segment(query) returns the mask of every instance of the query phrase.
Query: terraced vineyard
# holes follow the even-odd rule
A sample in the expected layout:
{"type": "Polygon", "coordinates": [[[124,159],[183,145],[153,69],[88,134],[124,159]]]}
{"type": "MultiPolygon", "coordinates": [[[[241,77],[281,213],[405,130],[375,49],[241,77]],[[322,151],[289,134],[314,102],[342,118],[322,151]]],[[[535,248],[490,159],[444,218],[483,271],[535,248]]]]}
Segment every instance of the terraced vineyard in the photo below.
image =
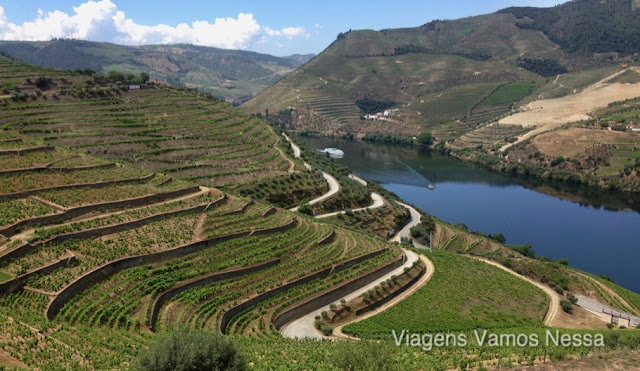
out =
{"type": "Polygon", "coordinates": [[[308,105],[312,111],[319,115],[324,116],[335,122],[342,124],[347,124],[351,122],[359,120],[362,115],[359,110],[354,101],[340,97],[316,95],[309,95],[300,97],[299,104],[308,105]]]}
{"type": "Polygon", "coordinates": [[[515,141],[516,138],[530,130],[516,125],[501,125],[497,123],[482,127],[475,130],[468,132],[452,142],[452,147],[457,148],[461,148],[481,146],[485,146],[499,148],[503,145],[509,142],[515,141]]]}
{"type": "MultiPolygon", "coordinates": [[[[266,123],[207,96],[156,86],[136,91],[127,91],[114,85],[101,86],[102,81],[98,77],[74,82],[71,76],[62,81],[52,74],[49,93],[56,98],[36,96],[25,105],[5,103],[6,107],[0,114],[0,121],[4,129],[35,137],[52,146],[60,146],[117,161],[128,161],[148,170],[159,171],[174,177],[192,180],[207,186],[233,186],[249,181],[287,174],[295,164],[285,156],[279,146],[280,139],[266,123]]],[[[14,74],[23,67],[25,76],[31,73],[30,68],[2,59],[0,65],[14,74]]],[[[29,96],[36,87],[26,84],[17,88],[29,96]]],[[[5,147],[16,146],[10,141],[5,147]]]]}
{"type": "MultiPolygon", "coordinates": [[[[3,328],[2,347],[16,365],[45,368],[126,368],[140,345],[148,344],[150,330],[163,331],[177,327],[204,328],[268,339],[279,338],[274,322],[285,312],[307,298],[341,290],[345,282],[401,262],[400,250],[373,236],[322,223],[264,203],[226,193],[209,185],[226,186],[228,191],[249,189],[256,184],[278,184],[294,195],[321,191],[327,184],[311,172],[299,172],[302,163],[289,158],[269,125],[222,103],[194,93],[154,86],[138,91],[113,91],[92,97],[90,92],[59,94],[64,81],[53,79],[47,94],[57,94],[57,98],[6,99],[0,115],[0,235],[0,314],[3,328]]],[[[34,88],[27,82],[17,89],[23,92],[34,88]]],[[[4,61],[4,65],[22,66],[4,61]]]]}
{"type": "Polygon", "coordinates": [[[426,254],[433,261],[436,268],[434,276],[428,284],[406,300],[380,314],[360,322],[345,326],[344,331],[358,336],[389,335],[392,329],[428,333],[433,332],[462,331],[477,328],[533,327],[542,325],[541,321],[547,308],[547,298],[541,290],[495,267],[463,256],[439,252],[426,254]],[[446,266],[447,269],[437,270],[437,266],[446,266]],[[509,299],[505,300],[501,295],[507,295],[509,299]]]}

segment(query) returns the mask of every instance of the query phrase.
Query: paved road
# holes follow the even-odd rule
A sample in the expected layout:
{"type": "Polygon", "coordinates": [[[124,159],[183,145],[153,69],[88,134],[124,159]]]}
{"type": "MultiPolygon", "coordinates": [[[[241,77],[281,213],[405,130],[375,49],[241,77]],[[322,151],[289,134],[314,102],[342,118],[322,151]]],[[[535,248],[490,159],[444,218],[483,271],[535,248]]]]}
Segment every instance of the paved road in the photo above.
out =
{"type": "MultiPolygon", "coordinates": [[[[280,331],[283,336],[290,338],[306,338],[321,339],[326,338],[318,331],[314,327],[315,316],[320,314],[323,311],[328,311],[330,306],[327,306],[310,313],[289,323],[282,327],[280,331]]],[[[403,249],[405,256],[407,256],[407,261],[403,265],[384,276],[376,280],[370,284],[360,288],[345,296],[344,298],[348,301],[361,295],[361,294],[374,287],[380,282],[389,278],[393,275],[401,275],[404,271],[404,267],[411,267],[414,261],[420,259],[419,255],[411,251],[403,249]]]]}
{"type": "Polygon", "coordinates": [[[421,215],[416,209],[409,205],[399,202],[398,204],[406,208],[410,211],[411,217],[410,222],[397,233],[390,241],[393,242],[400,242],[402,238],[411,238],[410,229],[419,224],[421,220],[421,215]]]}
{"type": "Polygon", "coordinates": [[[342,330],[346,325],[364,320],[378,314],[395,305],[414,293],[428,282],[432,277],[435,271],[435,267],[431,261],[422,254],[418,257],[422,260],[426,267],[426,272],[414,285],[395,298],[376,309],[354,319],[335,328],[333,334],[333,338],[349,340],[361,340],[358,338],[344,334],[342,330]]]}
{"type": "MultiPolygon", "coordinates": [[[[322,172],[323,176],[328,183],[330,187],[329,191],[321,196],[317,198],[310,201],[309,202],[310,205],[314,205],[323,201],[333,196],[340,190],[340,186],[337,180],[332,176],[326,172],[322,172]]],[[[294,212],[298,211],[298,207],[296,207],[288,210],[294,212]]]]}
{"type": "Polygon", "coordinates": [[[284,133],[282,134],[285,138],[290,144],[294,153],[294,157],[296,158],[300,158],[301,156],[301,151],[299,147],[285,134],[284,133]]]}
{"type": "MultiPolygon", "coordinates": [[[[372,191],[371,196],[373,202],[370,206],[354,209],[351,211],[357,212],[369,209],[375,209],[384,206],[384,198],[380,195],[372,191]]],[[[326,218],[338,215],[339,214],[345,214],[347,211],[339,211],[316,216],[314,217],[320,219],[322,218],[326,218]]]]}
{"type": "Polygon", "coordinates": [[[625,318],[629,318],[631,322],[632,326],[637,326],[640,322],[640,318],[625,312],[621,312],[607,305],[605,305],[597,301],[580,295],[575,295],[578,300],[576,304],[577,305],[591,312],[600,313],[604,312],[610,314],[620,317],[625,318]]]}
{"type": "Polygon", "coordinates": [[[349,174],[349,178],[361,184],[366,187],[368,184],[365,180],[359,177],[354,174],[349,174]]]}

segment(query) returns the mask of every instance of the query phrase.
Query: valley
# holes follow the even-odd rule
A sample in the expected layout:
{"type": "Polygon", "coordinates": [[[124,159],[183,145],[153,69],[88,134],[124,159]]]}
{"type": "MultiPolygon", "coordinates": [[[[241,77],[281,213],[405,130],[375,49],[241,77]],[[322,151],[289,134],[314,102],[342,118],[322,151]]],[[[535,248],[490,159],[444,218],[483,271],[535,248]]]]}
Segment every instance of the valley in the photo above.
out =
{"type": "MultiPolygon", "coordinates": [[[[640,344],[640,283],[637,272],[640,207],[640,136],[637,130],[640,106],[636,3],[629,0],[578,0],[547,8],[516,7],[456,20],[434,20],[415,28],[343,31],[321,54],[277,57],[240,50],[224,50],[188,44],[132,46],[62,38],[33,42],[0,40],[0,369],[69,370],[134,370],[196,368],[193,364],[236,370],[455,370],[586,368],[634,369],[640,344]],[[480,332],[499,342],[478,338],[480,332]],[[626,27],[613,27],[606,17],[626,27]]],[[[280,45],[298,35],[311,43],[324,25],[272,29],[255,23],[245,42],[280,45]]],[[[20,27],[6,21],[0,5],[0,30],[20,27]]],[[[57,14],[40,12],[36,25],[57,14]]],[[[235,17],[214,20],[237,26],[235,17]]]]}

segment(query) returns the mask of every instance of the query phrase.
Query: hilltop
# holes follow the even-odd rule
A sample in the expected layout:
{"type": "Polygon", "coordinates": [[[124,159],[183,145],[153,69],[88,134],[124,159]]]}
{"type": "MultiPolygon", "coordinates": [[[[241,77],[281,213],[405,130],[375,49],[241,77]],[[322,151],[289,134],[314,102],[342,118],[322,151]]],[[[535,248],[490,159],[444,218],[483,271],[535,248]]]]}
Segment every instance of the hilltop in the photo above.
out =
{"type": "Polygon", "coordinates": [[[514,7],[490,14],[455,20],[436,20],[415,28],[351,31],[343,33],[322,53],[243,105],[244,109],[290,130],[330,133],[376,141],[399,140],[406,143],[426,130],[433,134],[441,150],[507,172],[523,161],[530,161],[535,153],[548,168],[531,171],[521,169],[514,172],[541,175],[550,169],[550,178],[564,180],[572,175],[572,182],[587,183],[597,186],[633,190],[640,181],[634,169],[640,139],[630,133],[612,133],[603,122],[620,127],[638,123],[636,98],[640,96],[639,44],[640,11],[632,0],[591,1],[583,0],[570,2],[551,8],[514,7]],[[592,140],[580,141],[576,136],[566,135],[565,146],[580,149],[568,152],[550,150],[551,146],[531,146],[513,162],[505,154],[529,143],[533,138],[550,130],[562,130],[576,126],[594,130],[592,140]],[[562,174],[553,174],[550,163],[559,156],[575,162],[576,166],[561,166],[562,174]],[[623,102],[627,110],[624,116],[603,116],[604,109],[623,102]],[[599,141],[612,146],[606,152],[593,147],[599,141]],[[587,159],[595,153],[601,158],[596,164],[587,159]],[[372,116],[388,109],[388,116],[372,116]],[[625,161],[617,161],[620,152],[625,161]]]}
{"type": "Polygon", "coordinates": [[[631,0],[603,1],[573,1],[551,8],[507,8],[496,13],[455,20],[436,20],[415,28],[350,31],[342,34],[321,54],[245,104],[244,108],[250,112],[264,114],[266,109],[273,118],[289,128],[362,134],[416,135],[424,129],[431,129],[439,139],[453,139],[483,124],[501,117],[538,96],[557,96],[569,94],[574,90],[561,90],[552,81],[558,75],[576,76],[581,82],[575,89],[581,89],[619,70],[621,64],[637,61],[640,10],[632,10],[631,0]],[[365,114],[379,112],[386,108],[397,109],[388,123],[360,120],[365,114]],[[293,109],[286,119],[276,117],[278,112],[293,109]],[[460,122],[445,127],[445,122],[460,122]]]}
{"type": "Polygon", "coordinates": [[[172,45],[160,45],[128,46],[79,40],[70,40],[60,39],[44,42],[4,41],[0,42],[0,51],[30,64],[50,68],[93,70],[99,73],[106,73],[113,71],[138,74],[142,72],[148,72],[152,79],[178,86],[192,87],[239,104],[272,84],[310,59],[314,55],[294,55],[286,57],[280,57],[239,50],[229,50],[184,44],[172,45]]]}

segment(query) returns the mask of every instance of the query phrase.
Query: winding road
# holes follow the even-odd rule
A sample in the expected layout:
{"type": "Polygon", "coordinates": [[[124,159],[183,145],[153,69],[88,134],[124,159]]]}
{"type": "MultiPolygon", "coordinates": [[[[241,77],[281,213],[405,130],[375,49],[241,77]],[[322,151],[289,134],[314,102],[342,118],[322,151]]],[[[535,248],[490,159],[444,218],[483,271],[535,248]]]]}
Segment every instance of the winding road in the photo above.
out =
{"type": "MultiPolygon", "coordinates": [[[[435,269],[432,262],[422,255],[403,249],[404,255],[408,258],[403,265],[370,284],[364,286],[345,296],[345,300],[349,301],[374,287],[377,283],[387,279],[394,275],[399,275],[403,273],[405,267],[411,267],[415,261],[422,260],[427,268],[427,272],[418,282],[394,299],[371,312],[354,320],[354,322],[370,317],[394,305],[413,293],[425,284],[432,276],[435,269]]],[[[329,305],[303,316],[283,326],[280,331],[283,336],[290,338],[306,338],[321,339],[325,338],[314,326],[315,316],[325,310],[329,310],[329,305]]],[[[415,208],[403,203],[398,203],[410,211],[411,221],[392,238],[390,242],[399,242],[402,237],[410,238],[410,229],[420,223],[421,215],[415,208]]],[[[329,174],[323,172],[324,177],[330,185],[330,191],[308,203],[312,205],[323,201],[331,197],[340,190],[340,186],[336,179],[329,174]]],[[[384,206],[386,200],[379,194],[372,191],[371,196],[373,204],[367,207],[351,210],[356,212],[368,209],[374,209],[384,206]]],[[[301,158],[301,150],[287,135],[283,133],[284,138],[289,142],[296,158],[301,158]]],[[[349,178],[367,187],[367,181],[351,173],[349,178]]],[[[316,216],[316,218],[326,218],[347,212],[345,210],[316,216]]],[[[341,332],[342,326],[336,329],[336,338],[351,338],[341,332]]],[[[414,248],[428,248],[414,241],[414,248]]],[[[298,210],[297,206],[289,210],[294,212],[298,210]]],[[[311,169],[310,164],[304,163],[307,168],[311,169]]]]}
{"type": "MultiPolygon", "coordinates": [[[[373,288],[380,282],[389,278],[394,275],[399,275],[403,273],[405,267],[411,267],[414,261],[423,260],[427,266],[427,274],[416,284],[393,300],[377,309],[364,316],[359,317],[357,320],[368,318],[367,315],[372,315],[380,312],[395,304],[412,293],[420,287],[420,283],[425,284],[433,273],[434,269],[432,263],[425,257],[408,250],[402,249],[407,258],[406,262],[398,268],[367,285],[360,288],[345,296],[344,299],[348,301],[358,297],[368,290],[373,288]]],[[[303,338],[322,339],[326,338],[314,327],[315,316],[321,314],[321,312],[330,310],[329,306],[326,306],[310,313],[291,322],[282,327],[280,331],[283,336],[290,338],[303,338]]]]}
{"type": "MultiPolygon", "coordinates": [[[[354,209],[351,211],[355,212],[374,209],[384,206],[384,198],[380,195],[372,191],[371,196],[373,202],[370,206],[354,209]]],[[[346,213],[346,211],[339,211],[316,216],[314,217],[320,219],[322,218],[326,218],[346,213]]]]}
{"type": "MultiPolygon", "coordinates": [[[[319,197],[309,201],[309,205],[314,205],[332,197],[340,190],[340,186],[337,180],[331,175],[323,171],[322,174],[325,179],[328,183],[330,187],[329,191],[319,197]]],[[[299,207],[294,207],[288,211],[297,212],[299,207]]]]}
{"type": "Polygon", "coordinates": [[[410,230],[421,222],[421,216],[419,212],[413,207],[407,204],[398,201],[398,204],[406,208],[410,211],[411,218],[410,222],[401,229],[390,241],[393,242],[401,242],[403,237],[411,240],[415,248],[428,249],[430,248],[421,244],[414,240],[411,236],[410,230]]]}

